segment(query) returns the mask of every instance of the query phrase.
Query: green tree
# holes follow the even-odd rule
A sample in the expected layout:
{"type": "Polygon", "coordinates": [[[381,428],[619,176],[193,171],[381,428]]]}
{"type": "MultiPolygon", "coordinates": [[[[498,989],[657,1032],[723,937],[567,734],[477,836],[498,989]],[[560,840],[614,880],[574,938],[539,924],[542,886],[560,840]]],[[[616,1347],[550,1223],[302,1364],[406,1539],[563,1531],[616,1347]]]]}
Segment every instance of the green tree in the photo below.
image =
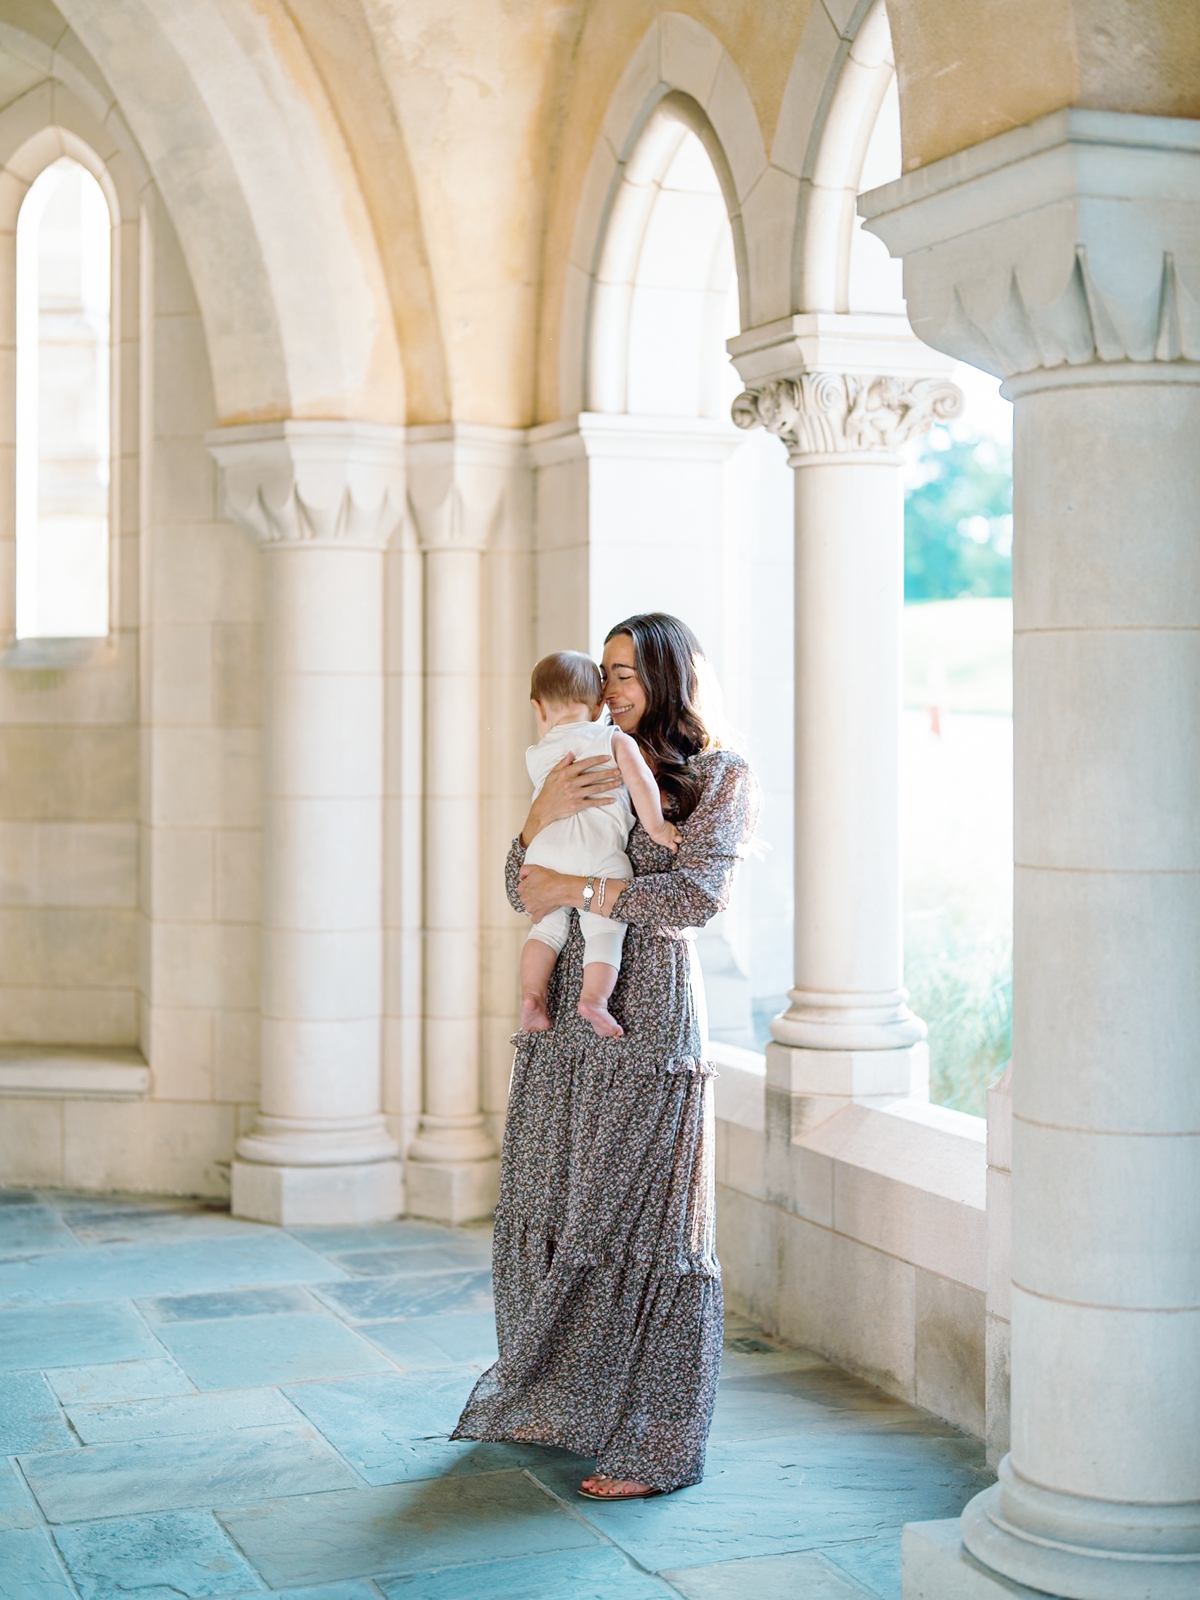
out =
{"type": "Polygon", "coordinates": [[[966,431],[961,424],[956,427],[935,427],[923,440],[919,456],[908,470],[905,503],[905,601],[1011,596],[1012,485],[1010,452],[994,439],[966,431]]]}

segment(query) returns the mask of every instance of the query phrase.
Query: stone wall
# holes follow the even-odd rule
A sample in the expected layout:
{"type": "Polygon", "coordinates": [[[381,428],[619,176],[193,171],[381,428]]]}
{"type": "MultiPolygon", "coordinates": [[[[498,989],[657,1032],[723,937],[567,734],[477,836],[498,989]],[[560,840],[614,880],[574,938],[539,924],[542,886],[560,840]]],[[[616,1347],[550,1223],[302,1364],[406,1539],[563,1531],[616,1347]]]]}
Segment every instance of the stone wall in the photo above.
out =
{"type": "Polygon", "coordinates": [[[979,1437],[985,1434],[986,1132],[984,1121],[918,1099],[881,1096],[804,1098],[772,1086],[764,1058],[716,1045],[718,1243],[728,1302],[780,1337],[821,1352],[896,1396],[922,1406],[979,1437]]]}

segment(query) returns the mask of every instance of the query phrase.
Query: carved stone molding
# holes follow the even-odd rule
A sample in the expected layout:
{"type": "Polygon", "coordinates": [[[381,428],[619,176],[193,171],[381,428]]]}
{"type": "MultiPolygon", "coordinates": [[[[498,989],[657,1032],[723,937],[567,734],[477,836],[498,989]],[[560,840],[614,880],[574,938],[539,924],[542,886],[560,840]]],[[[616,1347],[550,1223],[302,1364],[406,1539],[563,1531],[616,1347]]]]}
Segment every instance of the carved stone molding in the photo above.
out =
{"type": "Polygon", "coordinates": [[[408,430],[408,510],[421,548],[426,551],[482,551],[502,541],[505,523],[521,491],[520,478],[529,463],[525,432],[482,425],[440,424],[416,426],[408,430]]]}
{"type": "Polygon", "coordinates": [[[310,546],[383,550],[405,517],[404,429],[354,422],[289,421],[213,430],[206,442],[221,471],[223,512],[265,547],[310,546]]]}
{"type": "Polygon", "coordinates": [[[1071,109],[1019,127],[860,197],[865,226],[903,258],[908,312],[914,330],[926,343],[1003,378],[1086,364],[1200,363],[1200,122],[1071,109]]]}
{"type": "Polygon", "coordinates": [[[891,454],[940,420],[949,420],[962,412],[963,396],[956,386],[942,379],[908,380],[886,375],[870,376],[830,373],[806,373],[794,378],[781,378],[739,395],[732,405],[732,420],[743,429],[760,426],[784,440],[793,466],[814,455],[891,454]]]}

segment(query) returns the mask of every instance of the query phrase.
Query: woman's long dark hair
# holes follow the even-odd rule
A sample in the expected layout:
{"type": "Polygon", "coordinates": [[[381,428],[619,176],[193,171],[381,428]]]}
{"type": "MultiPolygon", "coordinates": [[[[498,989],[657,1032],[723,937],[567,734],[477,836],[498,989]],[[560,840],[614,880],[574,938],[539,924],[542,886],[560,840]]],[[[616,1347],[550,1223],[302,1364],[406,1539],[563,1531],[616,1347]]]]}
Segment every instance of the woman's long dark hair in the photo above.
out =
{"type": "Polygon", "coordinates": [[[664,799],[664,809],[675,822],[685,820],[696,807],[702,780],[687,768],[692,756],[719,743],[705,723],[701,706],[698,663],[705,661],[700,643],[687,625],[669,614],[654,613],[632,616],[609,630],[605,643],[622,634],[633,640],[637,673],[647,697],[647,706],[633,734],[655,771],[664,799]]]}

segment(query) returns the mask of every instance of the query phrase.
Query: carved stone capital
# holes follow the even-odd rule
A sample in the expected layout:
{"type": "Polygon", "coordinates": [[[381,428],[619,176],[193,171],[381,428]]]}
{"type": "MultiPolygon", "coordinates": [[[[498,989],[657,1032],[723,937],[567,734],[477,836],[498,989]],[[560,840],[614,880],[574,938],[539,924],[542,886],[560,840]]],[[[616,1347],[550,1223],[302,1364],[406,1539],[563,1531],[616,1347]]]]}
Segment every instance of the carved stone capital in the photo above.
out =
{"type": "Polygon", "coordinates": [[[382,550],[405,517],[404,429],[356,422],[286,421],[276,423],[216,429],[205,441],[221,472],[223,512],[267,548],[316,546],[382,550]]]}
{"type": "Polygon", "coordinates": [[[732,405],[732,420],[741,428],[763,427],[783,440],[788,448],[790,465],[796,466],[812,455],[892,455],[911,438],[926,432],[937,420],[947,420],[961,413],[964,399],[958,387],[941,378],[909,380],[886,375],[872,376],[832,373],[805,373],[797,377],[776,379],[739,395],[732,405]]]}
{"type": "Polygon", "coordinates": [[[529,456],[524,431],[480,425],[437,424],[416,426],[408,430],[408,479],[409,509],[420,547],[427,552],[456,551],[481,552],[504,539],[505,527],[520,496],[529,456]]]}
{"type": "Polygon", "coordinates": [[[1200,121],[1070,108],[1016,128],[859,197],[865,225],[903,259],[905,291],[912,328],[926,343],[1004,378],[1090,364],[1200,363],[1200,121]]]}

